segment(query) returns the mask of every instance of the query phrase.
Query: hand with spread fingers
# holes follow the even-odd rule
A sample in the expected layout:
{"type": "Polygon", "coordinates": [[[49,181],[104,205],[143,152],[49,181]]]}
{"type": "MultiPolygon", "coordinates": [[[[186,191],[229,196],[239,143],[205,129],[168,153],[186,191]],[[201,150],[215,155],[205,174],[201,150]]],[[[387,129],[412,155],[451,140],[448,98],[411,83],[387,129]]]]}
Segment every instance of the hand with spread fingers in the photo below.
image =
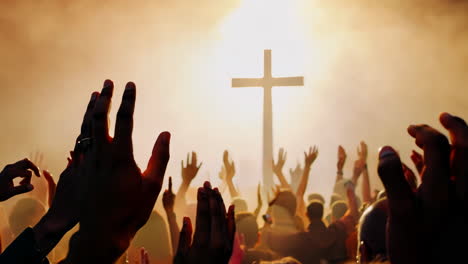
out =
{"type": "Polygon", "coordinates": [[[212,264],[227,264],[231,257],[233,250],[235,231],[234,209],[231,205],[227,213],[222,197],[217,188],[212,189],[209,182],[205,182],[204,187],[198,189],[198,198],[195,233],[192,240],[192,225],[189,217],[185,217],[180,235],[177,253],[174,259],[174,264],[193,264],[197,263],[212,264]]]}
{"type": "Polygon", "coordinates": [[[38,178],[40,175],[38,167],[34,164],[28,159],[24,159],[15,163],[7,165],[0,173],[0,201],[4,201],[16,195],[28,192],[34,189],[34,187],[31,183],[32,173],[34,173],[38,178]],[[13,179],[22,178],[18,186],[14,186],[13,179]]]}
{"type": "Polygon", "coordinates": [[[274,174],[276,175],[281,184],[281,187],[288,189],[292,189],[290,185],[287,181],[282,171],[287,157],[287,152],[285,152],[283,148],[280,148],[278,154],[278,158],[276,164],[274,160],[272,160],[272,166],[274,174]]]}
{"type": "MultiPolygon", "coordinates": [[[[135,234],[146,222],[150,215],[161,189],[167,164],[169,159],[169,150],[170,134],[166,132],[161,133],[156,141],[146,170],[142,172],[134,161],[132,140],[133,122],[133,115],[135,106],[136,90],[135,84],[127,82],[117,117],[114,138],[110,137],[108,115],[114,88],[112,81],[106,80],[101,93],[97,95],[94,106],[89,109],[89,114],[83,125],[83,132],[78,140],[82,158],[79,179],[80,208],[79,212],[80,230],[71,238],[70,249],[67,259],[68,263],[111,263],[119,258],[126,250],[135,234]]],[[[59,191],[57,187],[56,200],[59,191]]]]}
{"type": "Polygon", "coordinates": [[[384,185],[389,203],[388,240],[389,257],[392,263],[461,263],[465,261],[464,244],[460,242],[468,231],[467,222],[468,194],[467,190],[468,164],[468,127],[463,119],[444,113],[440,117],[440,122],[450,133],[450,141],[441,133],[428,125],[413,125],[408,128],[409,134],[414,138],[416,143],[424,152],[424,167],[421,184],[414,193],[405,176],[400,158],[395,150],[390,147],[385,147],[380,150],[379,175],[384,185]]]}
{"type": "Polygon", "coordinates": [[[198,172],[202,165],[202,163],[201,162],[198,166],[197,163],[197,153],[192,151],[190,160],[190,153],[187,154],[187,158],[185,166],[183,160],[181,161],[182,175],[183,182],[189,185],[196,176],[198,172]]]}

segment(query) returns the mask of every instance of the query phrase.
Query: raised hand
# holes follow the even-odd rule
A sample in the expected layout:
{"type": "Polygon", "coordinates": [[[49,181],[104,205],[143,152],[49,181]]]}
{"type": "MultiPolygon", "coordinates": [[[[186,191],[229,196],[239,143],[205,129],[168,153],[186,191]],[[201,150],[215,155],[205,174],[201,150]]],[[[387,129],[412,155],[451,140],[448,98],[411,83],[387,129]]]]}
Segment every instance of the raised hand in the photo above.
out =
{"type": "Polygon", "coordinates": [[[163,195],[163,206],[166,212],[172,212],[174,211],[175,195],[172,190],[172,177],[169,177],[169,182],[168,187],[167,191],[166,189],[163,195]]]}
{"type": "Polygon", "coordinates": [[[419,174],[420,176],[424,167],[424,160],[422,155],[418,152],[414,150],[413,150],[411,155],[410,157],[416,168],[419,174]]]}
{"type": "Polygon", "coordinates": [[[281,184],[281,187],[287,189],[291,189],[291,187],[290,185],[283,174],[282,170],[286,160],[287,154],[282,147],[279,150],[277,163],[275,165],[275,161],[273,159],[272,161],[273,171],[278,178],[281,184]]]}
{"type": "Polygon", "coordinates": [[[114,88],[112,81],[106,80],[102,91],[97,97],[95,104],[91,109],[90,119],[85,120],[81,141],[84,146],[83,155],[83,169],[80,173],[80,195],[82,199],[80,206],[80,229],[71,240],[69,258],[71,263],[112,263],[127,249],[135,233],[145,224],[149,217],[161,189],[167,164],[169,159],[169,149],[170,135],[167,131],[160,134],[154,146],[153,151],[146,170],[142,172],[134,161],[132,140],[133,122],[133,115],[135,106],[136,88],[132,82],[127,83],[117,117],[114,137],[110,138],[108,115],[114,88]]]}
{"type": "Polygon", "coordinates": [[[310,147],[308,152],[304,152],[305,167],[310,167],[316,159],[318,155],[318,150],[316,146],[312,147],[314,148],[310,147]]]}
{"type": "Polygon", "coordinates": [[[287,156],[287,152],[285,152],[283,148],[280,148],[278,154],[278,158],[276,164],[274,160],[272,161],[273,167],[273,172],[277,175],[282,175],[282,170],[284,165],[286,161],[287,156]]]}
{"type": "Polygon", "coordinates": [[[40,175],[38,167],[34,164],[28,159],[24,159],[13,164],[8,164],[0,173],[0,201],[4,201],[16,195],[28,192],[34,189],[34,187],[31,183],[32,171],[38,178],[40,175]],[[22,178],[18,186],[14,186],[13,179],[18,178],[18,177],[22,178]]]}
{"type": "Polygon", "coordinates": [[[360,144],[359,148],[358,146],[357,152],[359,159],[365,162],[367,162],[368,153],[368,149],[367,144],[363,141],[361,141],[360,144]]]}
{"type": "Polygon", "coordinates": [[[209,182],[205,182],[204,187],[198,189],[198,197],[196,227],[192,243],[192,225],[189,217],[185,217],[184,219],[179,241],[178,250],[174,260],[175,264],[193,264],[197,263],[214,264],[228,264],[232,254],[235,232],[234,207],[230,206],[227,215],[222,197],[217,188],[212,189],[209,182]]]}
{"type": "Polygon", "coordinates": [[[229,155],[229,153],[226,149],[223,154],[223,163],[225,175],[225,179],[228,181],[232,181],[232,179],[234,176],[236,172],[235,165],[234,161],[228,161],[230,160],[229,155]]]}
{"type": "Polygon", "coordinates": [[[185,164],[184,166],[184,162],[182,159],[181,163],[182,173],[182,178],[184,182],[185,183],[190,184],[190,183],[196,176],[202,164],[197,165],[197,156],[196,152],[192,152],[191,155],[191,160],[190,157],[190,153],[187,154],[186,166],[185,164]]]}
{"type": "Polygon", "coordinates": [[[366,168],[366,164],[365,160],[359,159],[355,161],[353,169],[353,173],[352,180],[355,185],[357,185],[357,182],[360,176],[366,168]]]}
{"type": "Polygon", "coordinates": [[[416,143],[424,152],[424,168],[421,183],[416,192],[413,192],[405,177],[400,159],[395,150],[390,147],[383,147],[380,152],[379,175],[385,187],[389,204],[388,239],[389,254],[391,263],[460,263],[466,260],[463,243],[458,243],[468,231],[467,223],[468,193],[467,183],[468,167],[468,125],[460,118],[444,113],[440,117],[441,124],[449,131],[452,146],[443,134],[433,128],[426,125],[413,125],[408,128],[409,134],[414,138],[416,143]]]}
{"type": "Polygon", "coordinates": [[[343,178],[343,168],[345,164],[347,156],[344,148],[340,145],[338,148],[338,153],[337,172],[337,176],[336,180],[337,182],[341,179],[343,178]]]}

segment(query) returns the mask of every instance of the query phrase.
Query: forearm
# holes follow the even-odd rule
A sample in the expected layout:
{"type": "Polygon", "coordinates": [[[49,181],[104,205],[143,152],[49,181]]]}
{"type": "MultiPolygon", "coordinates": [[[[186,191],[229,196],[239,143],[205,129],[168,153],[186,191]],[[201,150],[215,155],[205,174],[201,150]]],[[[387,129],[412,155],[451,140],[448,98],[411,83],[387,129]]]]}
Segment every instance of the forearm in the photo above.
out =
{"type": "Polygon", "coordinates": [[[297,190],[296,195],[298,198],[303,199],[308,183],[309,176],[310,172],[310,166],[305,166],[301,180],[297,190]]]}
{"type": "Polygon", "coordinates": [[[189,182],[185,182],[183,181],[178,190],[177,195],[176,193],[175,207],[178,208],[184,207],[186,204],[186,198],[185,200],[186,193],[190,185],[190,183],[189,182]]]}
{"type": "Polygon", "coordinates": [[[226,183],[228,186],[231,197],[232,198],[239,197],[239,193],[235,187],[232,181],[233,180],[226,180],[226,183]]]}
{"type": "Polygon", "coordinates": [[[335,182],[336,183],[342,180],[343,180],[343,173],[342,169],[338,169],[336,177],[335,182]]]}
{"type": "Polygon", "coordinates": [[[282,188],[291,189],[291,187],[289,183],[287,181],[283,173],[281,172],[275,172],[275,176],[276,174],[278,179],[279,180],[282,188]]]}
{"type": "Polygon", "coordinates": [[[174,255],[176,254],[178,246],[179,232],[179,228],[177,224],[176,217],[176,213],[175,215],[174,211],[166,211],[167,219],[169,227],[170,232],[171,242],[173,254],[174,255]]]}
{"type": "Polygon", "coordinates": [[[367,166],[366,166],[363,172],[362,187],[362,195],[363,201],[367,203],[371,203],[372,201],[371,193],[370,182],[367,166]]]}

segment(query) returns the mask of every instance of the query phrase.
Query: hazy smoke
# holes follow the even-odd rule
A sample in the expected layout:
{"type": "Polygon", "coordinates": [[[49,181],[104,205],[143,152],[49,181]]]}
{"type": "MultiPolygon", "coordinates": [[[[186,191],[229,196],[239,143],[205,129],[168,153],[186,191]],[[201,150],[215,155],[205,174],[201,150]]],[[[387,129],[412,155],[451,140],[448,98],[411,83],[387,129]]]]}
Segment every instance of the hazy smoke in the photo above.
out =
{"type": "MultiPolygon", "coordinates": [[[[0,52],[2,95],[0,99],[2,120],[0,158],[4,164],[18,159],[32,151],[39,150],[45,153],[51,169],[57,173],[65,164],[65,154],[72,148],[89,94],[98,89],[105,78],[115,79],[117,87],[116,95],[120,94],[125,81],[132,80],[147,90],[139,90],[135,138],[142,155],[138,154],[140,160],[147,158],[156,133],[167,128],[175,134],[169,174],[180,174],[179,161],[192,149],[201,150],[205,165],[203,177],[208,174],[216,178],[223,148],[232,148],[238,160],[251,160],[256,164],[251,173],[260,173],[260,119],[249,135],[236,133],[235,128],[244,126],[240,120],[226,120],[214,115],[219,100],[196,90],[205,85],[196,74],[209,75],[200,71],[210,53],[205,49],[216,36],[216,23],[239,5],[239,1],[180,0],[138,1],[61,1],[57,0],[27,1],[3,0],[0,4],[0,52]],[[203,112],[200,107],[213,105],[213,113],[203,112]],[[232,127],[227,131],[219,128],[232,127]]],[[[303,1],[299,3],[303,8],[300,17],[307,26],[308,45],[320,55],[321,62],[310,58],[309,63],[320,63],[321,73],[306,72],[307,87],[288,109],[277,109],[281,123],[275,121],[275,147],[283,146],[290,150],[289,167],[294,167],[296,160],[302,160],[302,151],[310,144],[318,144],[321,152],[311,182],[310,190],[329,189],[335,173],[336,146],[343,143],[349,151],[348,167],[352,162],[358,142],[364,138],[372,148],[371,166],[375,166],[376,147],[392,143],[406,156],[414,145],[405,132],[406,125],[416,122],[426,122],[437,126],[437,114],[445,110],[468,118],[466,85],[468,4],[464,1],[411,1],[405,0],[370,1],[303,1]]],[[[373,171],[373,185],[380,186],[373,171]]],[[[234,117],[237,109],[231,109],[234,117]]]]}

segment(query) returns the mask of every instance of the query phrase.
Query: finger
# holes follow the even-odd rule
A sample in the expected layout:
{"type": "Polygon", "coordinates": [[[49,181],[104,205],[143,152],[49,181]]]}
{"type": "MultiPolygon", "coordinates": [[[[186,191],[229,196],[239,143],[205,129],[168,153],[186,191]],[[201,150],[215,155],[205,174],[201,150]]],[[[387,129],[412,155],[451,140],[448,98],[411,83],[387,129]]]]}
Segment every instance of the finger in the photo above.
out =
{"type": "Polygon", "coordinates": [[[6,177],[10,180],[12,180],[19,177],[24,178],[29,178],[29,180],[32,176],[32,172],[28,170],[16,167],[7,167],[6,171],[5,169],[6,177]]]}
{"type": "Polygon", "coordinates": [[[55,182],[50,172],[46,170],[43,170],[43,173],[44,177],[49,184],[53,183],[54,185],[55,183],[55,182]]]}
{"type": "Polygon", "coordinates": [[[201,168],[203,164],[203,162],[201,162],[197,168],[197,170],[201,168]]]}
{"type": "MultiPolygon", "coordinates": [[[[26,158],[24,159],[13,164],[12,164],[11,168],[16,168],[24,170],[32,170],[37,177],[41,177],[40,176],[39,168],[33,163],[28,159],[26,158]]],[[[18,172],[19,174],[19,171],[18,172]]]]}
{"type": "Polygon", "coordinates": [[[224,203],[218,190],[215,188],[211,193],[209,201],[210,206],[211,226],[211,246],[216,249],[221,249],[225,247],[224,243],[227,229],[226,216],[225,210],[224,203]]]}
{"type": "Polygon", "coordinates": [[[174,263],[180,264],[185,263],[185,259],[189,252],[190,247],[192,243],[192,224],[189,217],[184,217],[183,221],[183,225],[180,234],[178,247],[174,263]]]}
{"type": "Polygon", "coordinates": [[[223,154],[223,162],[226,163],[228,162],[228,152],[226,149],[223,154]]]}
{"type": "Polygon", "coordinates": [[[115,132],[114,139],[116,143],[122,147],[124,152],[129,153],[133,153],[132,138],[133,126],[134,122],[133,118],[135,106],[136,94],[136,85],[132,82],[127,82],[123,95],[121,104],[117,114],[117,118],[115,128],[115,132]]]}
{"type": "Polygon", "coordinates": [[[208,246],[211,235],[210,228],[211,230],[211,220],[210,201],[210,197],[212,190],[208,187],[205,182],[205,187],[198,188],[197,202],[198,200],[197,208],[195,233],[193,239],[193,248],[205,248],[208,246]]]}
{"type": "Polygon", "coordinates": [[[11,196],[13,196],[24,193],[32,191],[34,188],[34,186],[30,184],[25,184],[27,185],[21,185],[13,187],[13,189],[11,191],[11,196]]]}
{"type": "Polygon", "coordinates": [[[188,167],[190,163],[190,153],[187,153],[186,166],[188,167]]]}
{"type": "Polygon", "coordinates": [[[95,145],[98,147],[105,143],[109,141],[109,121],[108,116],[111,103],[111,99],[113,94],[113,88],[114,90],[113,82],[107,79],[104,83],[103,88],[95,104],[93,112],[92,126],[94,139],[93,146],[95,145]]]}
{"type": "Polygon", "coordinates": [[[79,139],[86,138],[91,136],[91,132],[92,114],[93,113],[96,102],[99,96],[99,92],[93,92],[90,99],[85,112],[82,123],[81,128],[81,133],[79,137],[79,139]]]}
{"type": "Polygon", "coordinates": [[[468,168],[467,164],[468,156],[468,127],[465,121],[459,117],[453,116],[447,113],[444,113],[440,116],[440,120],[442,124],[449,132],[451,140],[453,147],[452,153],[451,168],[452,177],[455,181],[456,185],[456,191],[457,197],[463,201],[468,202],[468,168]]]}
{"type": "Polygon", "coordinates": [[[442,202],[444,207],[447,206],[448,198],[448,190],[450,182],[450,146],[446,137],[438,131],[427,125],[413,125],[408,128],[408,131],[411,136],[415,138],[416,144],[424,150],[424,157],[425,169],[423,174],[423,178],[421,191],[424,198],[423,199],[430,202],[430,204],[436,207],[442,206],[442,202]]]}
{"type": "Polygon", "coordinates": [[[150,207],[153,208],[154,204],[159,193],[161,189],[168,161],[170,156],[169,151],[170,142],[171,134],[168,132],[164,132],[159,135],[153,148],[152,155],[148,163],[147,169],[143,175],[143,185],[144,191],[149,198],[148,202],[150,207]]]}
{"type": "Polygon", "coordinates": [[[401,160],[394,149],[388,146],[385,146],[379,152],[379,157],[378,174],[385,188],[389,202],[391,213],[397,217],[402,217],[410,211],[414,209],[413,200],[414,195],[411,188],[406,180],[403,172],[401,160]]]}
{"type": "Polygon", "coordinates": [[[195,166],[197,166],[197,156],[196,152],[192,152],[192,164],[195,166]]]}

